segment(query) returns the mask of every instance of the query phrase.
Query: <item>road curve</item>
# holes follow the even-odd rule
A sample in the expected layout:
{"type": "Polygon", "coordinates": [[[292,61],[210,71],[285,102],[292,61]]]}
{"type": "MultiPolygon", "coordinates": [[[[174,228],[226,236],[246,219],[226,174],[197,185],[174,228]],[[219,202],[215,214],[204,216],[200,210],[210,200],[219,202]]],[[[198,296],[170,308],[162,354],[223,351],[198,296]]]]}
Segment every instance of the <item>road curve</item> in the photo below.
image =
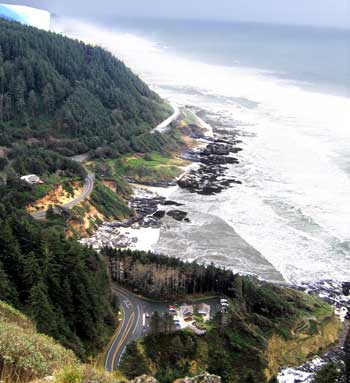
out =
{"type": "Polygon", "coordinates": [[[134,340],[138,339],[146,330],[143,325],[143,321],[145,305],[146,302],[130,292],[120,287],[115,287],[114,291],[118,294],[120,302],[120,306],[123,313],[123,319],[106,355],[105,362],[105,370],[112,371],[117,368],[127,345],[134,340]]]}
{"type": "MultiPolygon", "coordinates": [[[[90,196],[93,190],[95,178],[94,174],[90,173],[85,177],[83,190],[81,194],[68,203],[61,205],[61,207],[65,208],[70,209],[78,204],[90,196]]],[[[31,214],[31,215],[34,219],[41,220],[45,219],[47,210],[41,210],[39,211],[31,214]]]]}
{"type": "MultiPolygon", "coordinates": [[[[90,196],[93,190],[95,178],[94,174],[90,173],[86,176],[84,183],[84,187],[82,193],[77,197],[70,202],[66,204],[60,206],[64,208],[70,209],[78,204],[90,196]]],[[[173,105],[174,113],[169,117],[153,129],[151,133],[159,132],[160,133],[165,133],[169,128],[171,123],[177,119],[181,113],[178,107],[173,105]]],[[[44,220],[46,217],[47,208],[46,210],[41,210],[30,214],[35,219],[40,220],[44,220]]],[[[76,156],[72,159],[80,163],[88,159],[88,153],[76,156]]]]}
{"type": "Polygon", "coordinates": [[[178,107],[174,105],[172,105],[173,109],[174,109],[174,113],[164,121],[152,130],[151,129],[151,133],[159,132],[160,133],[164,133],[168,131],[170,127],[170,124],[178,118],[181,112],[180,111],[178,107]]]}
{"type": "MultiPolygon", "coordinates": [[[[117,369],[119,365],[124,352],[128,344],[140,338],[150,332],[148,315],[149,318],[154,312],[158,311],[161,315],[168,312],[168,308],[169,302],[160,302],[143,299],[143,298],[119,286],[115,285],[113,287],[114,292],[118,295],[120,303],[120,307],[123,313],[123,319],[109,347],[105,360],[105,371],[113,371],[117,369]]],[[[219,300],[214,298],[203,298],[202,302],[210,304],[212,313],[216,313],[220,308],[219,300]]]]}

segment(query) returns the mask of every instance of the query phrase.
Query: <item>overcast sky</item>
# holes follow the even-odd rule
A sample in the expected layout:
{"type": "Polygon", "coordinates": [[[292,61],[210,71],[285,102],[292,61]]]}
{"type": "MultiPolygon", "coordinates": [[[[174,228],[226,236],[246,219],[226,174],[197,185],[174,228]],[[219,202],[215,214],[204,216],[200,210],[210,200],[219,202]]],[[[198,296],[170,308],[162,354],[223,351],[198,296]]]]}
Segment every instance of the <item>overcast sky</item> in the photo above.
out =
{"type": "Polygon", "coordinates": [[[96,18],[102,20],[107,17],[115,16],[138,17],[175,18],[206,19],[269,22],[292,24],[302,24],[323,26],[350,27],[350,0],[171,0],[100,0],[96,1],[84,0],[5,0],[4,3],[34,6],[48,10],[59,15],[88,18],[96,18]]]}

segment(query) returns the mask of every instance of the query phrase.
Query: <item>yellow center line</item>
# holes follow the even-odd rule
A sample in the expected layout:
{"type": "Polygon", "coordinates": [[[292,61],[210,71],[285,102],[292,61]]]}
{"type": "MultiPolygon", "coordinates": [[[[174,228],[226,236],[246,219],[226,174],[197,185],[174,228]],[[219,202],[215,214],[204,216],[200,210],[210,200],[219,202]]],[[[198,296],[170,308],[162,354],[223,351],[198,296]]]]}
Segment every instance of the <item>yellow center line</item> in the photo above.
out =
{"type": "Polygon", "coordinates": [[[112,368],[113,370],[115,360],[117,355],[117,354],[122,346],[124,341],[128,335],[130,331],[134,320],[135,314],[134,312],[133,312],[130,317],[129,321],[128,321],[126,329],[123,336],[119,342],[117,347],[114,353],[112,360],[112,368]]]}

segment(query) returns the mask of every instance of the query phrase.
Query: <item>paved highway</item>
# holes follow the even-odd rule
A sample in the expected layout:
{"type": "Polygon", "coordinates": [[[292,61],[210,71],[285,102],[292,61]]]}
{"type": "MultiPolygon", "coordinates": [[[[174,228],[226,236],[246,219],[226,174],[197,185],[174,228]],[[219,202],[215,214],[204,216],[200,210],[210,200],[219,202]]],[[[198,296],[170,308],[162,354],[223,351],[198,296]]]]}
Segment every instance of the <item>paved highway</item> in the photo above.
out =
{"type": "MultiPolygon", "coordinates": [[[[70,209],[89,197],[92,192],[94,185],[95,175],[89,172],[85,179],[83,191],[80,195],[70,202],[60,206],[70,209]]],[[[170,117],[165,120],[152,130],[151,133],[158,131],[160,133],[165,133],[169,128],[171,123],[177,119],[180,114],[180,110],[175,106],[173,106],[174,112],[170,117]]],[[[39,220],[43,220],[46,218],[46,214],[47,210],[42,210],[31,214],[33,218],[39,220]]],[[[78,162],[82,163],[88,159],[88,153],[72,157],[72,159],[78,162]]]]}
{"type": "Polygon", "coordinates": [[[178,118],[181,112],[180,111],[178,107],[174,105],[172,105],[174,112],[171,116],[161,123],[151,131],[151,133],[160,132],[158,133],[163,133],[167,132],[170,128],[170,124],[178,118]]]}
{"type": "Polygon", "coordinates": [[[107,353],[105,361],[105,369],[108,371],[112,371],[117,368],[127,345],[133,341],[145,335],[149,330],[149,319],[145,317],[147,313],[150,316],[153,312],[157,311],[161,313],[166,311],[169,306],[165,303],[147,301],[127,290],[120,287],[115,287],[114,290],[119,296],[120,306],[123,313],[123,319],[118,331],[113,340],[107,353]]]}
{"type": "MultiPolygon", "coordinates": [[[[116,285],[113,290],[118,294],[120,302],[120,306],[123,313],[123,319],[114,338],[111,343],[105,359],[105,370],[110,371],[117,369],[127,345],[145,335],[150,331],[149,322],[149,318],[146,318],[146,315],[150,316],[157,311],[161,314],[167,312],[169,303],[163,302],[157,302],[146,300],[139,296],[134,294],[127,290],[116,285]]],[[[210,304],[212,315],[220,309],[220,304],[218,299],[205,299],[201,301],[210,304]]]]}
{"type": "MultiPolygon", "coordinates": [[[[90,196],[93,190],[95,177],[94,176],[94,175],[90,173],[86,177],[84,181],[84,185],[82,193],[77,197],[68,203],[61,205],[64,208],[70,209],[84,200],[90,196]]],[[[46,218],[46,214],[47,210],[42,210],[31,214],[33,218],[37,219],[38,220],[42,220],[46,218]]]]}

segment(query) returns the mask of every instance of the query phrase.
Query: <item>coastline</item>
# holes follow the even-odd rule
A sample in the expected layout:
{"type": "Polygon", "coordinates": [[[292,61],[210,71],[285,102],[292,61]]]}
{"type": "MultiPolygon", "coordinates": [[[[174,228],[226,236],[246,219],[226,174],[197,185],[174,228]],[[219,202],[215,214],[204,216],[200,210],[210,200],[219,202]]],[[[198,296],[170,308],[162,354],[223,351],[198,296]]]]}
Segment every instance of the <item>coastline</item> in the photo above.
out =
{"type": "Polygon", "coordinates": [[[343,222],[347,222],[348,209],[346,204],[349,187],[348,177],[343,173],[347,163],[337,162],[342,158],[347,159],[346,135],[340,142],[336,133],[345,132],[344,119],[339,118],[347,112],[347,99],[309,89],[286,78],[282,81],[278,76],[240,65],[233,67],[210,64],[172,54],[157,43],[154,38],[97,27],[84,23],[78,26],[70,20],[62,20],[57,26],[59,31],[90,43],[99,43],[121,58],[163,97],[181,105],[190,105],[210,111],[209,121],[219,119],[243,132],[244,152],[241,156],[243,167],[236,170],[246,185],[226,194],[216,209],[208,204],[208,208],[227,222],[245,239],[261,252],[281,272],[287,281],[295,283],[331,278],[340,281],[349,279],[348,233],[343,222]],[[333,139],[324,143],[325,135],[333,139]],[[309,270],[310,262],[314,267],[309,270]],[[141,54],[144,60],[138,60],[141,54]]]}
{"type": "MultiPolygon", "coordinates": [[[[160,236],[160,233],[161,229],[159,228],[154,228],[144,229],[142,228],[137,230],[139,230],[139,232],[136,231],[134,235],[140,234],[138,235],[140,236],[139,241],[140,245],[143,243],[146,245],[144,246],[151,246],[151,248],[153,248],[159,240],[160,236]],[[152,230],[152,234],[154,230],[154,232],[158,232],[158,239],[156,243],[150,245],[148,241],[148,245],[145,243],[147,242],[142,242],[143,241],[142,238],[143,237],[147,236],[148,231],[146,230],[152,230]]],[[[175,189],[174,189],[172,194],[168,196],[169,199],[171,195],[172,197],[179,189],[177,188],[175,189]]],[[[155,234],[153,238],[152,236],[152,242],[154,242],[156,237],[155,234]]],[[[173,221],[170,221],[170,218],[169,220],[173,225],[173,221]]],[[[192,258],[188,258],[189,262],[192,258]]],[[[281,100],[281,103],[285,101],[283,100],[281,100]]],[[[174,242],[176,243],[176,239],[174,242]]],[[[278,253],[276,252],[276,254],[280,254],[278,253]]],[[[168,247],[169,249],[169,244],[168,247]]]]}
{"type": "Polygon", "coordinates": [[[91,245],[96,251],[106,246],[154,252],[178,258],[188,262],[196,261],[200,263],[214,263],[219,266],[231,269],[240,274],[251,275],[274,282],[284,282],[283,276],[254,248],[239,235],[232,226],[217,216],[206,213],[200,209],[194,209],[191,202],[197,197],[201,200],[212,200],[215,196],[241,182],[226,175],[227,166],[231,165],[235,166],[238,162],[233,156],[242,149],[236,146],[240,143],[235,134],[231,137],[220,132],[215,133],[213,127],[207,123],[192,110],[183,108],[185,118],[180,122],[182,133],[190,142],[179,156],[191,163],[183,168],[183,172],[171,182],[164,183],[164,187],[144,185],[140,183],[131,183],[133,197],[129,204],[139,214],[143,215],[140,219],[123,222],[104,222],[92,236],[81,240],[82,244],[91,245]],[[188,201],[183,201],[183,196],[188,196],[188,201]],[[173,181],[175,186],[169,186],[173,181]]]}
{"type": "MultiPolygon", "coordinates": [[[[145,227],[134,222],[124,225],[123,222],[113,221],[111,222],[103,222],[92,236],[86,238],[82,238],[79,242],[85,245],[91,245],[95,250],[99,250],[108,243],[108,239],[105,235],[105,229],[110,226],[120,224],[122,225],[115,234],[120,237],[119,244],[121,248],[144,251],[152,251],[159,240],[160,236],[160,225],[151,225],[145,227]],[[101,233],[104,237],[105,241],[100,241],[96,239],[101,233]]],[[[129,182],[129,185],[132,189],[132,201],[138,198],[159,199],[169,200],[174,193],[179,189],[178,181],[197,166],[197,162],[191,162],[187,165],[182,167],[182,173],[171,181],[164,182],[164,186],[153,186],[146,184],[133,182],[129,182]],[[173,187],[168,183],[174,183],[173,187]]],[[[209,134],[209,138],[213,137],[213,129],[196,115],[195,116],[204,132],[209,134]]],[[[199,139],[194,140],[195,144],[191,149],[203,149],[207,144],[199,139]]],[[[181,114],[180,109],[176,107],[174,114],[178,116],[181,114]]],[[[111,242],[116,238],[109,238],[111,247],[119,247],[111,242]]],[[[157,210],[161,206],[157,204],[157,210]]]]}

